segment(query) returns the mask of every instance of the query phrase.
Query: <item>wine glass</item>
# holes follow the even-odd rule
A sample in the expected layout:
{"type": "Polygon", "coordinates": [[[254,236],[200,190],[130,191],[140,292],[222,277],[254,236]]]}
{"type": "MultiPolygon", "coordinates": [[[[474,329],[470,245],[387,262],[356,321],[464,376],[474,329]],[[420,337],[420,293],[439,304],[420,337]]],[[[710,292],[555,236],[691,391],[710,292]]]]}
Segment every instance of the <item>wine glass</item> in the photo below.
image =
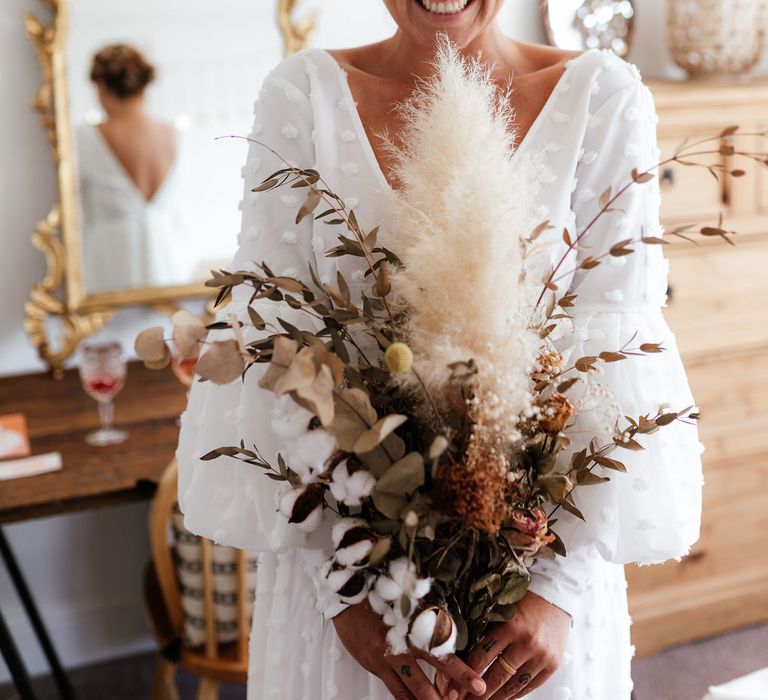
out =
{"type": "MultiPolygon", "coordinates": [[[[171,369],[176,377],[187,389],[186,395],[188,402],[191,387],[194,382],[196,374],[195,370],[199,357],[195,355],[191,357],[186,357],[178,351],[174,344],[171,353],[171,369]]],[[[181,415],[177,420],[177,425],[181,426],[181,415]]]]}
{"type": "Polygon", "coordinates": [[[187,389],[191,388],[195,378],[195,368],[198,360],[198,356],[188,357],[183,357],[179,352],[172,352],[171,357],[171,367],[173,372],[176,377],[187,389]]]}
{"type": "Polygon", "coordinates": [[[99,429],[86,435],[86,443],[95,446],[103,446],[121,443],[127,439],[128,433],[113,427],[113,417],[114,413],[113,402],[114,397],[124,386],[126,374],[126,362],[121,345],[117,342],[89,343],[83,346],[79,368],[80,379],[85,391],[98,402],[100,425],[99,429]]]}

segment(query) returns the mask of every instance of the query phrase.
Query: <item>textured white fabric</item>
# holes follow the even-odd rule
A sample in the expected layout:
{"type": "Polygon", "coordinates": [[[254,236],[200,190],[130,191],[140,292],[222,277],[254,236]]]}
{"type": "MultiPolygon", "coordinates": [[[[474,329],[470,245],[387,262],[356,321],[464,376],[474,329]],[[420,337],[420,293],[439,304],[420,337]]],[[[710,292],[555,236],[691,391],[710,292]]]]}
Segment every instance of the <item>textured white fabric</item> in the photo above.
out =
{"type": "Polygon", "coordinates": [[[83,233],[82,248],[85,290],[89,293],[188,283],[193,263],[188,246],[189,236],[187,158],[183,139],[177,134],[177,155],[162,184],[151,200],[146,201],[96,126],[84,125],[77,132],[78,184],[80,198],[80,215],[83,233]]]}
{"type": "MultiPolygon", "coordinates": [[[[276,408],[272,395],[258,388],[258,368],[244,380],[225,387],[196,383],[183,422],[179,450],[179,501],[190,530],[234,546],[262,551],[254,621],[249,698],[383,700],[388,696],[381,683],[362,670],[340,645],[328,618],[339,609],[328,610],[314,589],[313,573],[325,557],[326,532],[308,536],[287,525],[274,511],[274,484],[253,468],[230,461],[200,462],[198,457],[216,446],[256,442],[268,459],[284,448],[269,425],[276,408]]],[[[609,484],[587,489],[576,498],[587,519],[586,525],[563,513],[556,527],[569,548],[568,557],[537,565],[531,589],[572,614],[573,626],[564,663],[552,681],[529,695],[532,700],[627,700],[631,691],[629,628],[622,563],[661,561],[683,555],[698,536],[701,480],[698,438],[694,427],[679,426],[645,439],[646,452],[624,454],[629,474],[615,474],[609,484]]],[[[648,166],[657,158],[654,105],[635,68],[607,52],[589,51],[570,62],[554,93],[515,154],[531,163],[536,181],[535,214],[553,221],[550,254],[555,262],[564,252],[561,229],[587,226],[597,210],[600,193],[629,176],[632,168],[648,166]]],[[[343,71],[326,51],[309,49],[282,62],[266,81],[257,104],[253,136],[269,144],[299,167],[317,167],[332,187],[348,201],[366,228],[379,223],[381,195],[388,187],[361,124],[343,71]]],[[[606,264],[586,277],[560,280],[561,289],[577,290],[575,357],[594,349],[619,349],[637,332],[634,348],[642,342],[662,342],[668,350],[664,354],[609,365],[601,379],[619,399],[621,410],[629,415],[656,411],[661,400],[681,409],[692,403],[679,355],[661,313],[666,287],[666,265],[658,246],[638,246],[639,251],[616,266],[606,264]]],[[[330,280],[340,265],[350,280],[361,279],[354,260],[322,257],[334,238],[333,228],[307,219],[299,226],[291,224],[299,199],[289,189],[254,195],[249,189],[281,165],[270,153],[253,145],[244,170],[246,196],[240,246],[233,268],[243,268],[265,259],[275,272],[304,274],[310,261],[330,280]]],[[[658,187],[655,183],[632,188],[619,203],[624,212],[604,217],[581,246],[580,256],[604,252],[612,243],[641,233],[660,236],[658,187]]],[[[236,295],[233,308],[242,314],[245,292],[236,295]]],[[[562,269],[574,269],[573,258],[562,269]]]]}

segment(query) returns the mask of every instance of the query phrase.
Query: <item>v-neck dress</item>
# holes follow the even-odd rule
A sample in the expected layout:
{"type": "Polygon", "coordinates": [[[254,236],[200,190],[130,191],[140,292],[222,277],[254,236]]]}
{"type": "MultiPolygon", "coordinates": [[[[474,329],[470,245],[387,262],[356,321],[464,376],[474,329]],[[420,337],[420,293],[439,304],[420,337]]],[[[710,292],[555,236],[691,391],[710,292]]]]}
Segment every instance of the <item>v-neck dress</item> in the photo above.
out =
{"type": "MultiPolygon", "coordinates": [[[[327,530],[305,535],[275,512],[275,485],[254,468],[229,460],[201,461],[199,457],[215,447],[245,442],[257,444],[267,458],[287,449],[280,423],[290,419],[290,405],[258,387],[258,370],[225,387],[195,383],[183,419],[179,449],[179,501],[190,530],[225,544],[261,552],[251,642],[249,700],[383,700],[390,697],[382,683],[359,666],[340,643],[330,619],[341,610],[317,582],[316,571],[327,556],[327,530]]],[[[551,680],[528,696],[531,700],[629,700],[631,689],[630,663],[632,652],[623,563],[652,564],[685,555],[699,534],[701,484],[700,445],[695,427],[677,424],[644,440],[645,451],[622,454],[628,474],[613,474],[609,483],[575,492],[586,522],[560,512],[557,528],[567,547],[569,556],[536,564],[530,589],[572,615],[572,627],[562,664],[551,680]]],[[[532,213],[553,223],[548,249],[554,262],[564,253],[563,227],[577,233],[589,225],[598,211],[601,192],[627,184],[633,168],[648,168],[658,160],[654,103],[636,68],[607,52],[592,50],[570,61],[554,92],[515,153],[532,174],[532,213]]],[[[655,412],[663,401],[680,409],[694,404],[674,338],[663,318],[667,267],[659,245],[638,245],[635,255],[613,258],[592,274],[569,274],[559,282],[561,290],[575,293],[573,357],[648,342],[663,343],[664,353],[603,366],[601,378],[626,416],[655,412]]],[[[328,52],[312,48],[286,59],[267,77],[255,106],[254,137],[270,145],[297,166],[317,168],[368,228],[379,223],[387,185],[361,122],[343,70],[328,52]]],[[[286,188],[256,195],[250,190],[281,165],[267,150],[252,144],[244,169],[243,225],[233,269],[248,269],[265,260],[277,274],[304,275],[310,261],[329,282],[340,268],[353,284],[363,284],[363,271],[355,259],[325,257],[322,253],[334,244],[334,228],[308,219],[293,223],[300,195],[286,188]]],[[[660,235],[658,182],[631,187],[620,201],[620,209],[600,219],[563,270],[575,269],[585,257],[601,253],[623,239],[660,235]]],[[[245,315],[248,293],[237,292],[227,311],[245,315]]],[[[586,423],[576,427],[586,435],[595,431],[586,423]]],[[[275,313],[266,305],[258,311],[269,318],[275,313]]]]}

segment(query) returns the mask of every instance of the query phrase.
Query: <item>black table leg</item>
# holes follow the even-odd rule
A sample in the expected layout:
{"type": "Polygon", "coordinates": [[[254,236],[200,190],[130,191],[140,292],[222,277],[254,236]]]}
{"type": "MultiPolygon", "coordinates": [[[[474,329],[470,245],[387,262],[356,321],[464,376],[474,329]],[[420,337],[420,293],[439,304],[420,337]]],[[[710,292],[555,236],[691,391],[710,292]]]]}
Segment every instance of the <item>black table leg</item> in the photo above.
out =
{"type": "Polygon", "coordinates": [[[11,635],[1,611],[0,612],[0,652],[9,670],[16,689],[21,700],[36,700],[26,668],[11,635]]]}
{"type": "MultiPolygon", "coordinates": [[[[74,700],[75,696],[68,677],[61,664],[25,579],[1,527],[0,528],[0,554],[7,568],[12,581],[47,660],[60,696],[64,700],[74,700]]],[[[8,635],[8,640],[13,644],[6,627],[5,631],[8,635]]],[[[25,698],[20,687],[21,697],[25,698]]],[[[2,652],[5,654],[5,644],[2,652]]],[[[32,694],[28,698],[35,698],[32,694]]]]}

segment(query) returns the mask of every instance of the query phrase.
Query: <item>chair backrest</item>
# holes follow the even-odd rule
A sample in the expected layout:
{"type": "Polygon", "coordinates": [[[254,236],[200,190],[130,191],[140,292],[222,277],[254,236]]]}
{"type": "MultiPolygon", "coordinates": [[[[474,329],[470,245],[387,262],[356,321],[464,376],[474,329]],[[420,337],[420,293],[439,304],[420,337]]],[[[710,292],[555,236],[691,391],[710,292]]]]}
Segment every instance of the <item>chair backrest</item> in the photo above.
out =
{"type": "MultiPolygon", "coordinates": [[[[178,638],[187,641],[185,654],[201,657],[206,666],[215,666],[217,661],[223,662],[231,672],[241,668],[243,673],[247,671],[249,635],[252,605],[248,574],[253,575],[254,562],[245,551],[220,547],[209,540],[184,531],[184,546],[193,550],[199,547],[195,571],[191,572],[194,580],[195,598],[201,598],[193,612],[183,599],[183,590],[190,591],[189,579],[185,585],[178,565],[183,564],[171,539],[171,532],[179,532],[180,522],[177,506],[177,465],[174,459],[164,473],[150,508],[149,524],[151,552],[158,584],[170,627],[178,638]],[[227,632],[223,634],[217,602],[226,596],[230,613],[234,601],[234,616],[227,620],[227,632]],[[227,583],[224,592],[216,572],[217,566],[220,570],[222,558],[226,561],[227,583]],[[202,634],[190,634],[190,617],[197,623],[202,618],[202,634]]],[[[188,569],[192,556],[184,556],[188,569]]]]}

